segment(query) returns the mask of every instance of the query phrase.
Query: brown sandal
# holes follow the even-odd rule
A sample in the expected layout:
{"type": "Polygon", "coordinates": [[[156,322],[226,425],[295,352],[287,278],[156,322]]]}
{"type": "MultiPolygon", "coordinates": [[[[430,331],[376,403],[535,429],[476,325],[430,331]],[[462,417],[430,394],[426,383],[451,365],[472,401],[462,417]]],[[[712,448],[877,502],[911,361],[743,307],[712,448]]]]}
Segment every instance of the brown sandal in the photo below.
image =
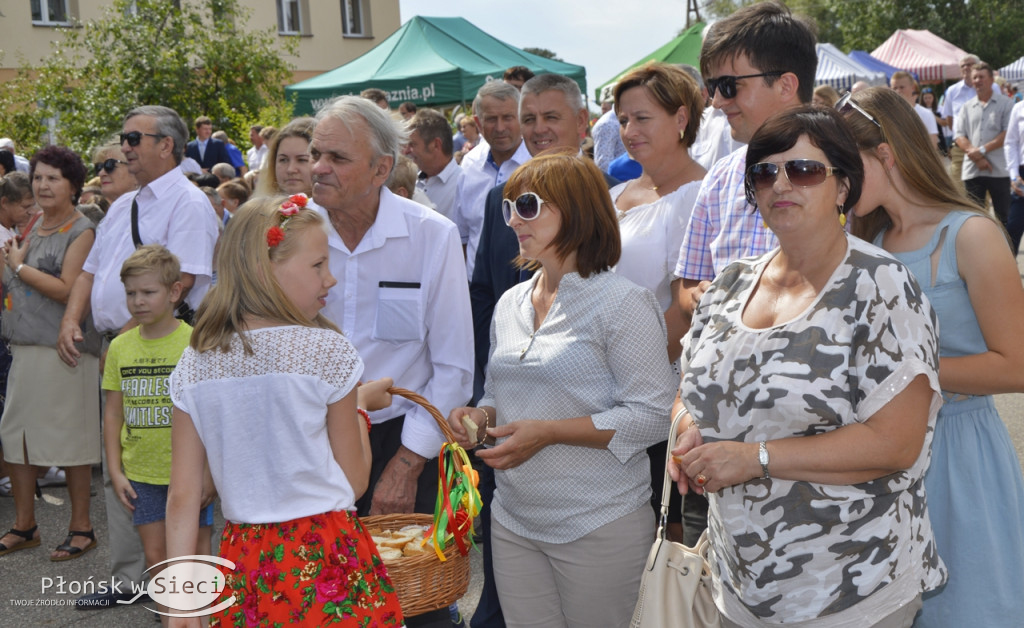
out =
{"type": "Polygon", "coordinates": [[[63,551],[68,553],[68,556],[58,557],[51,557],[50,560],[54,562],[61,562],[77,558],[96,547],[97,543],[93,530],[85,531],[81,531],[69,530],[68,535],[63,543],[55,548],[55,551],[63,551]],[[75,547],[71,543],[74,536],[82,536],[90,539],[90,543],[84,547],[75,547]]]}
{"type": "Polygon", "coordinates": [[[39,526],[33,526],[33,528],[26,530],[19,530],[12,528],[4,535],[14,535],[22,538],[23,540],[8,547],[0,542],[0,555],[3,555],[30,548],[35,547],[40,545],[41,539],[34,536],[39,526]]]}

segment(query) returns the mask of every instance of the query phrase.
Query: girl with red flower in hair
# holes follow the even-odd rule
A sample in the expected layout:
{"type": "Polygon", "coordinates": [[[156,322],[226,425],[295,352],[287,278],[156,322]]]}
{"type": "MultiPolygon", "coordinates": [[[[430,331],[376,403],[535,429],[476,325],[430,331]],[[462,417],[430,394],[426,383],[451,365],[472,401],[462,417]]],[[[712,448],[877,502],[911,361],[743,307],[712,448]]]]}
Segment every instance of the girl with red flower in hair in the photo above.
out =
{"type": "MultiPolygon", "coordinates": [[[[367,488],[371,460],[366,405],[374,409],[390,405],[389,379],[357,385],[364,366],[353,345],[319,312],[335,280],[328,269],[327,235],[322,217],[305,207],[308,198],[300,194],[289,197],[261,198],[246,203],[226,226],[217,255],[218,281],[201,304],[191,341],[170,380],[174,406],[171,483],[167,507],[168,556],[174,558],[193,553],[205,470],[212,476],[227,523],[221,539],[220,556],[234,563],[234,569],[223,568],[226,585],[215,605],[234,596],[235,603],[211,617],[212,626],[300,625],[401,626],[402,618],[397,597],[373,542],[355,515],[355,501],[367,488]]],[[[171,626],[199,626],[199,618],[171,617],[171,626]]]]}

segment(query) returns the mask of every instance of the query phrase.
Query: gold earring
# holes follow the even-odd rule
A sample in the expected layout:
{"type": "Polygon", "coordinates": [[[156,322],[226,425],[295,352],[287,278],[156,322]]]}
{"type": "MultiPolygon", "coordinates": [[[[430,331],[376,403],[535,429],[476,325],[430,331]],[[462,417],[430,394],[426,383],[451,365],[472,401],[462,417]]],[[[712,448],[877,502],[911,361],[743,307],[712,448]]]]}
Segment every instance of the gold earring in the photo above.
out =
{"type": "Polygon", "coordinates": [[[844,211],[844,206],[841,204],[837,206],[839,214],[839,222],[842,228],[845,228],[847,221],[847,217],[844,211]]]}

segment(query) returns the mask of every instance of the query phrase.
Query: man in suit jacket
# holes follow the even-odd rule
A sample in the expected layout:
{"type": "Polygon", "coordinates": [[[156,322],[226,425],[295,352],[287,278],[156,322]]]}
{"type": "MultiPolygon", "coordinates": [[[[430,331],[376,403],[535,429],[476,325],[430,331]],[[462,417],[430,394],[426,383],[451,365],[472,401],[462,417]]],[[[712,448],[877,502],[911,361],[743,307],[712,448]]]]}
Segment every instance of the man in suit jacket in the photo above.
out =
{"type": "Polygon", "coordinates": [[[213,130],[212,120],[205,116],[201,116],[195,120],[196,140],[191,141],[187,144],[185,154],[199,163],[203,173],[209,173],[214,164],[221,163],[232,164],[230,155],[224,142],[211,138],[213,130]]]}

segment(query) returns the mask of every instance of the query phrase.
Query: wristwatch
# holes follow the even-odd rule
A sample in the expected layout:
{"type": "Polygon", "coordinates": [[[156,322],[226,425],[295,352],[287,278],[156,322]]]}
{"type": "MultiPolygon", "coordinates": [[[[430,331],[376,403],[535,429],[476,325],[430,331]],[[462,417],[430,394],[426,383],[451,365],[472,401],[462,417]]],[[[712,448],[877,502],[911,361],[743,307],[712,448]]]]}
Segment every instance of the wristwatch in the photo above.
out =
{"type": "Polygon", "coordinates": [[[760,441],[758,449],[758,458],[763,472],[762,479],[770,479],[769,468],[768,470],[769,459],[769,455],[766,444],[766,441],[760,441]]]}
{"type": "Polygon", "coordinates": [[[983,145],[979,147],[979,152],[984,156],[988,155],[987,154],[987,150],[985,146],[983,145]]]}

